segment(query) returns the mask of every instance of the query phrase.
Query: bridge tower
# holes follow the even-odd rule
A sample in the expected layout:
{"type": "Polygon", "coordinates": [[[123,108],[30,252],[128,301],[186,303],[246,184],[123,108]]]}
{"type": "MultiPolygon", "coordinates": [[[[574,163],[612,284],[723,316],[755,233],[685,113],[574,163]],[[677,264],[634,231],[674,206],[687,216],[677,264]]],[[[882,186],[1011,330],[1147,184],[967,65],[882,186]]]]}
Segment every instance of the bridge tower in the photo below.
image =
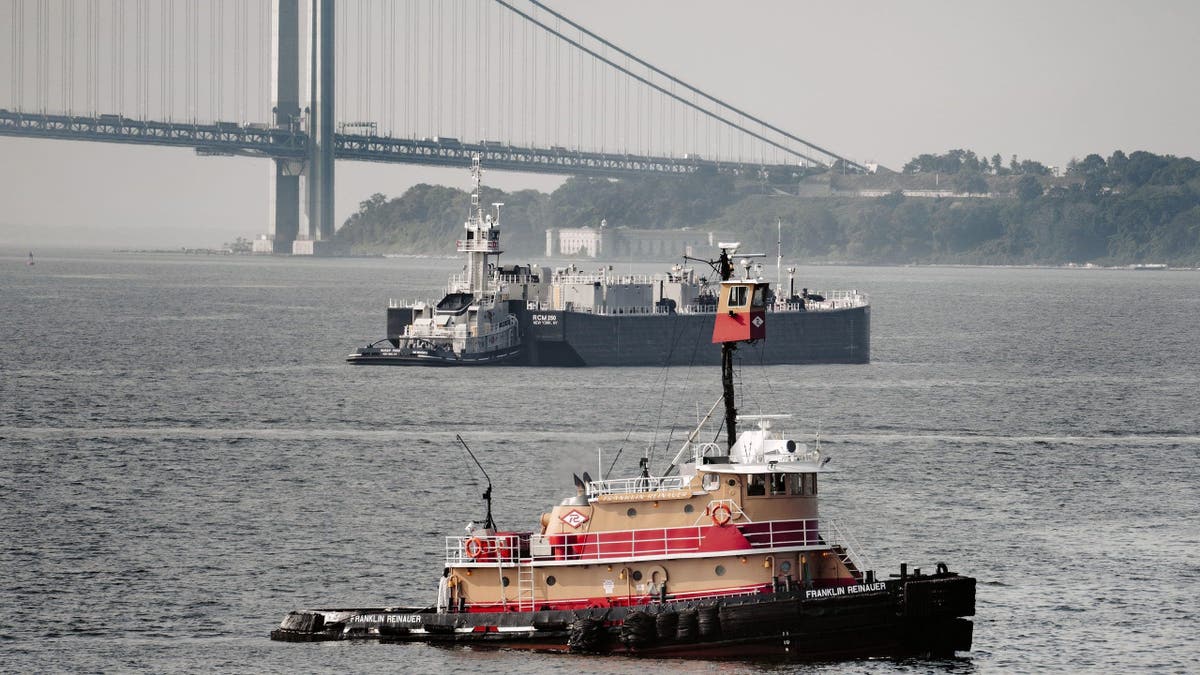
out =
{"type": "MultiPolygon", "coordinates": [[[[272,44],[273,102],[273,122],[276,128],[294,130],[301,124],[300,90],[301,18],[299,0],[275,0],[272,7],[274,24],[277,32],[272,44]]],[[[270,251],[261,252],[291,253],[300,228],[300,179],[306,167],[306,161],[290,159],[275,159],[271,170],[270,237],[273,243],[270,251]]]]}
{"type": "Polygon", "coordinates": [[[306,180],[308,209],[307,238],[311,245],[299,244],[292,252],[314,254],[331,246],[336,227],[334,212],[335,69],[335,11],[334,0],[309,0],[311,17],[310,62],[310,99],[308,173],[306,180]]]}
{"type": "Polygon", "coordinates": [[[274,125],[279,129],[304,130],[308,136],[308,155],[303,159],[275,159],[271,171],[272,194],[270,224],[271,247],[268,252],[312,255],[327,252],[336,229],[334,213],[334,148],[335,113],[334,0],[274,0],[272,9],[277,33],[272,46],[273,76],[274,125]],[[308,39],[307,87],[302,88],[305,73],[301,68],[305,35],[308,39]],[[301,110],[302,92],[306,89],[308,106],[301,110]]]}

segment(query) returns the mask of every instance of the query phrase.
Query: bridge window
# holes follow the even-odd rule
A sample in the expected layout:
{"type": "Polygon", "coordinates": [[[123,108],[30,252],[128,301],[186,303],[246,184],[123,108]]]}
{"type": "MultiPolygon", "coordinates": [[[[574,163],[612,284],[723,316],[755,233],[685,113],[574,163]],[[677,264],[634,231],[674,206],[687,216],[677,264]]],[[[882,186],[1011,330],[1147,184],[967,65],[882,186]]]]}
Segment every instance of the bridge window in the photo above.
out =
{"type": "Polygon", "coordinates": [[[729,294],[729,306],[734,307],[741,307],[747,305],[747,290],[745,286],[731,286],[729,294]]]}
{"type": "Polygon", "coordinates": [[[805,474],[794,474],[790,476],[790,494],[795,495],[804,495],[804,480],[805,474]]]}
{"type": "Polygon", "coordinates": [[[754,290],[752,303],[752,307],[757,308],[761,308],[765,306],[765,297],[766,287],[763,285],[757,285],[754,290]]]}
{"type": "Polygon", "coordinates": [[[766,483],[764,475],[751,475],[746,494],[749,496],[761,496],[765,495],[765,485],[766,483]]]}
{"type": "Polygon", "coordinates": [[[805,473],[795,477],[797,480],[793,487],[793,494],[799,494],[807,496],[813,496],[817,494],[817,478],[815,473],[805,473]]]}
{"type": "Polygon", "coordinates": [[[782,495],[787,494],[787,488],[788,478],[787,474],[770,474],[770,491],[771,495],[782,495]]]}

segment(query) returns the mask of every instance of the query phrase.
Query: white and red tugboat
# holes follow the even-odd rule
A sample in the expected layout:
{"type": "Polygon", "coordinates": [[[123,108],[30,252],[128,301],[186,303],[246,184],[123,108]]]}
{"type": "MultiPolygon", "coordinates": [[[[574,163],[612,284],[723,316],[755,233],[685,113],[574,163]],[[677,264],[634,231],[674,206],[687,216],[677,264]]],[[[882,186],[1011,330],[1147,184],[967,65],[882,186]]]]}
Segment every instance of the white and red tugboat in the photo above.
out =
{"type": "Polygon", "coordinates": [[[489,507],[484,524],[466,537],[449,537],[435,605],[422,608],[307,609],[288,614],[270,638],[285,641],[372,639],[393,642],[420,641],[502,647],[661,656],[826,658],[901,655],[948,655],[971,648],[976,579],[952,573],[940,562],[932,573],[900,566],[899,574],[880,579],[862,563],[852,539],[818,513],[818,477],[832,470],[820,450],[792,440],[775,428],[783,415],[737,416],[731,358],[738,343],[766,338],[766,284],[756,279],[731,279],[734,244],[721,244],[721,257],[711,262],[722,278],[713,339],[722,349],[722,395],[708,415],[723,404],[726,444],[694,442],[699,429],[683,444],[666,472],[625,478],[577,481],[577,492],[543,514],[540,524],[530,531],[497,531],[491,517],[491,486],[484,495],[489,507]],[[740,421],[754,422],[756,427],[737,435],[740,421]]]}
{"type": "Polygon", "coordinates": [[[481,203],[482,168],[479,155],[474,155],[472,162],[473,189],[468,217],[464,224],[463,238],[456,241],[456,251],[467,254],[465,273],[451,278],[444,297],[436,304],[419,303],[406,309],[407,319],[403,334],[362,347],[347,356],[347,361],[358,364],[414,365],[482,365],[503,363],[521,357],[522,351],[519,318],[510,312],[506,285],[536,284],[537,275],[527,266],[512,267],[503,278],[491,259],[500,257],[500,203],[491,204],[495,212],[485,214],[481,203]]]}

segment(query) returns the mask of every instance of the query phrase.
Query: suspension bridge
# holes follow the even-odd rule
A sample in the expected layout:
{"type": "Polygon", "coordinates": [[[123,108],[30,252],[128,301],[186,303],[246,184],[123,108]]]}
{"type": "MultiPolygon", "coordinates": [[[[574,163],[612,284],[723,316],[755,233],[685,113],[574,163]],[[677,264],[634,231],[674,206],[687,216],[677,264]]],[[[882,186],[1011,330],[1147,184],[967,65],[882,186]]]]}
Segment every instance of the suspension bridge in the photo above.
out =
{"type": "Polygon", "coordinates": [[[277,253],[317,253],[332,240],[335,229],[333,194],[335,159],[466,167],[477,154],[489,169],[612,177],[709,171],[752,177],[798,177],[820,170],[864,171],[861,165],[797,136],[652,65],[537,0],[0,0],[0,16],[10,28],[6,82],[0,83],[0,136],[188,147],[200,154],[258,157],[272,160],[270,246],[277,253]]]}

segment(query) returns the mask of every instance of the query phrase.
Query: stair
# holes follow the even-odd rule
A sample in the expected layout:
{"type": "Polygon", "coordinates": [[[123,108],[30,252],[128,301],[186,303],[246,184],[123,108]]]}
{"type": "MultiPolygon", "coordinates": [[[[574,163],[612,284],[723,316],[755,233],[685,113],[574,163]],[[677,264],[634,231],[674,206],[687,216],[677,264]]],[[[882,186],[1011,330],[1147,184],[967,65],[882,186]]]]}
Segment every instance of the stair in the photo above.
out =
{"type": "Polygon", "coordinates": [[[523,559],[518,562],[517,568],[518,576],[518,590],[517,599],[518,611],[533,611],[535,603],[534,578],[532,563],[532,559],[523,559]]]}

